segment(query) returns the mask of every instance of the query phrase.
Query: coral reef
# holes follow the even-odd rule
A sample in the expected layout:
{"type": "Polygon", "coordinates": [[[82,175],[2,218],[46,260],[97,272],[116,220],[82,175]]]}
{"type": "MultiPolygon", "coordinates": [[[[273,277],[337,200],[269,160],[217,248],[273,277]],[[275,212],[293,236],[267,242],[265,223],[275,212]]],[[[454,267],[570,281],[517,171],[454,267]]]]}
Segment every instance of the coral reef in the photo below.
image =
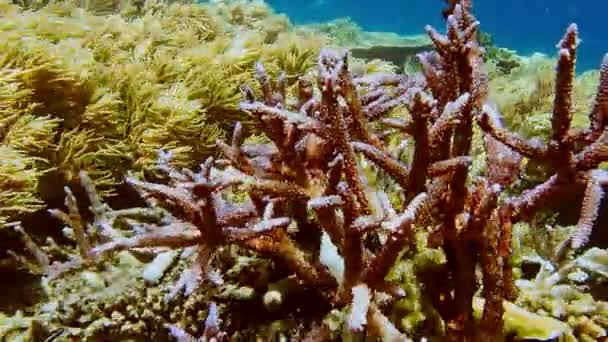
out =
{"type": "MultiPolygon", "coordinates": [[[[605,249],[585,248],[596,225],[608,176],[601,164],[608,161],[608,54],[603,61],[587,118],[575,126],[575,68],[578,31],[572,24],[558,45],[557,67],[549,96],[554,96],[543,140],[515,133],[514,115],[504,121],[498,107],[489,104],[491,86],[471,1],[450,1],[443,13],[447,21],[445,35],[428,26],[426,30],[435,50],[417,54],[421,71],[402,74],[383,64],[353,64],[348,52],[306,44],[296,32],[276,33],[288,26],[283,17],[263,26],[256,22],[269,15],[268,8],[260,1],[216,1],[201,7],[150,2],[131,15],[127,32],[106,26],[106,34],[131,35],[141,44],[123,39],[117,48],[102,36],[88,35],[78,43],[105,47],[92,52],[95,68],[118,68],[119,82],[108,71],[95,73],[96,82],[88,83],[87,73],[67,73],[80,58],[45,62],[37,69],[32,59],[20,57],[0,78],[2,147],[33,164],[14,164],[7,171],[20,167],[43,173],[63,172],[64,207],[47,211],[64,225],[60,237],[48,237],[41,249],[19,224],[10,224],[44,277],[45,299],[29,307],[28,315],[13,309],[14,315],[0,317],[12,327],[1,331],[3,338],[35,336],[82,339],[229,340],[282,339],[312,341],[374,339],[386,340],[499,341],[517,339],[595,340],[606,337],[606,302],[593,293],[591,285],[606,281],[608,260],[605,249]],[[115,179],[126,173],[125,182],[145,204],[114,209],[104,201],[105,179],[115,179]],[[571,196],[582,199],[577,222],[571,229],[546,229],[561,201],[571,196]],[[19,125],[39,127],[39,137],[53,142],[54,159],[31,148],[18,133],[19,125]],[[70,164],[82,153],[95,162],[127,151],[138,157],[109,169],[70,164]],[[523,227],[546,230],[547,242],[524,247],[523,227]],[[538,165],[543,171],[530,180],[523,163],[538,165]],[[228,142],[218,131],[237,118],[228,142]],[[179,22],[166,18],[165,13],[198,18],[179,22]],[[57,90],[40,81],[50,77],[57,83],[57,90]],[[49,101],[49,94],[61,94],[60,101],[49,101]],[[59,169],[55,160],[64,160],[70,165],[59,169]],[[185,29],[197,39],[174,33],[185,29]]],[[[5,196],[28,212],[42,207],[40,200],[30,194],[43,174],[25,174],[5,196]]],[[[50,14],[89,16],[69,5],[52,4],[40,11],[50,14]]],[[[25,56],[20,42],[8,39],[9,56],[25,56]]],[[[12,5],[5,11],[22,11],[12,5]]]]}
{"type": "MultiPolygon", "coordinates": [[[[523,58],[520,65],[514,68],[507,74],[497,75],[490,80],[490,95],[491,99],[501,111],[506,125],[518,133],[529,139],[534,138],[547,140],[550,129],[550,120],[552,108],[552,99],[555,95],[555,86],[553,74],[555,61],[541,54],[535,54],[529,57],[523,58]]],[[[582,128],[588,124],[588,115],[591,104],[589,100],[594,94],[597,88],[598,75],[597,71],[588,71],[576,76],[576,85],[573,90],[573,127],[582,128]]]]}
{"type": "Polygon", "coordinates": [[[58,123],[50,118],[37,118],[26,114],[27,109],[27,97],[30,93],[21,87],[16,78],[19,74],[15,71],[2,70],[0,77],[0,135],[2,162],[0,166],[0,220],[0,226],[7,224],[10,218],[24,212],[32,212],[41,208],[43,203],[35,196],[39,178],[44,174],[35,167],[41,162],[34,156],[28,156],[27,152],[34,152],[39,149],[44,149],[50,140],[49,132],[58,123]]]}
{"type": "Polygon", "coordinates": [[[537,141],[524,139],[502,127],[497,113],[488,105],[479,118],[480,127],[495,139],[527,158],[546,165],[552,175],[543,183],[530,190],[524,192],[521,197],[513,201],[511,209],[515,218],[526,219],[535,213],[542,207],[560,201],[571,193],[571,189],[581,185],[586,187],[579,223],[571,239],[573,249],[577,249],[586,244],[600,206],[603,192],[602,188],[607,182],[606,171],[599,169],[600,163],[604,162],[608,153],[608,135],[605,130],[606,122],[606,104],[608,93],[608,56],[605,56],[601,67],[599,84],[596,97],[589,112],[589,123],[587,128],[576,130],[571,129],[573,114],[573,90],[578,39],[577,27],[573,23],[558,46],[559,50],[554,104],[551,122],[551,130],[547,144],[541,144],[537,141]]]}
{"type": "MultiPolygon", "coordinates": [[[[515,51],[502,47],[497,46],[494,42],[492,36],[486,32],[481,32],[479,39],[480,43],[486,50],[485,58],[487,64],[490,64],[491,70],[493,70],[500,75],[508,74],[515,68],[521,66],[523,62],[523,58],[517,55],[515,51]]],[[[491,78],[493,78],[491,74],[491,78]]]]}
{"type": "MultiPolygon", "coordinates": [[[[237,107],[240,100],[239,85],[253,79],[252,69],[255,61],[263,60],[271,70],[284,70],[291,75],[301,74],[311,67],[321,44],[321,39],[292,32],[289,22],[282,16],[277,15],[262,1],[253,6],[248,2],[224,4],[220,3],[202,5],[146,1],[138,8],[122,6],[115,15],[98,15],[68,2],[52,2],[37,11],[7,3],[2,4],[3,21],[0,25],[0,66],[2,81],[0,145],[11,163],[3,163],[1,197],[6,208],[0,212],[0,220],[6,222],[20,219],[20,214],[36,210],[45,201],[49,203],[61,198],[62,186],[76,181],[79,170],[85,170],[105,194],[115,193],[115,186],[127,170],[146,172],[154,162],[157,150],[161,148],[175,150],[175,161],[191,168],[189,162],[214,153],[214,142],[235,119],[247,121],[246,114],[237,107]]],[[[96,3],[83,3],[85,9],[96,3]]]]}
{"type": "Polygon", "coordinates": [[[564,260],[556,263],[537,257],[522,258],[522,262],[538,266],[538,272],[532,279],[520,279],[515,283],[521,292],[516,302],[534,312],[557,319],[567,323],[568,334],[580,341],[595,341],[607,336],[606,330],[608,323],[606,319],[608,312],[608,303],[595,300],[591,293],[585,290],[585,284],[592,284],[599,279],[607,277],[606,266],[608,262],[608,251],[597,248],[592,248],[571,260],[564,260]]]}

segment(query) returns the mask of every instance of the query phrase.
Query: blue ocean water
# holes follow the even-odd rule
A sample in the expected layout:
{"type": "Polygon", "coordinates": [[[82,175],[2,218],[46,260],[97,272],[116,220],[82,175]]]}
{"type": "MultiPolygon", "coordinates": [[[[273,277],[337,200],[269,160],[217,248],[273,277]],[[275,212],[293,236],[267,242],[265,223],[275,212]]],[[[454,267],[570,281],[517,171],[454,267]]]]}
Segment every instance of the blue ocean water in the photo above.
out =
{"type": "MultiPolygon", "coordinates": [[[[608,0],[474,0],[474,12],[481,23],[482,30],[491,34],[498,45],[513,49],[522,54],[538,52],[554,55],[556,44],[563,34],[565,29],[572,21],[579,25],[582,41],[579,52],[578,71],[598,68],[603,55],[608,51],[608,26],[605,21],[608,11],[608,0]]],[[[391,31],[403,34],[415,34],[423,32],[424,25],[430,24],[438,28],[445,27],[440,13],[445,3],[439,0],[267,0],[277,11],[285,13],[296,23],[305,23],[325,21],[341,17],[350,17],[367,31],[391,31]]]]}

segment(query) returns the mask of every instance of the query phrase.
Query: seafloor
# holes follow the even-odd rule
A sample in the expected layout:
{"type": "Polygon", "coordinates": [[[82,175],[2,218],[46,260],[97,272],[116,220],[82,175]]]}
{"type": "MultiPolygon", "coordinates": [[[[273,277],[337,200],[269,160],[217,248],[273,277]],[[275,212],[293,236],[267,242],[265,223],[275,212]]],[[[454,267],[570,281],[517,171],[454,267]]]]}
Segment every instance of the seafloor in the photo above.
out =
{"type": "Polygon", "coordinates": [[[600,341],[608,338],[608,219],[604,194],[608,181],[608,54],[598,69],[576,74],[577,25],[569,25],[553,56],[523,56],[495,44],[475,18],[470,1],[446,0],[446,28],[420,28],[421,35],[406,37],[384,32],[366,32],[348,18],[310,25],[295,25],[260,0],[217,0],[199,4],[182,1],[139,0],[41,1],[0,1],[0,340],[9,341],[600,341]]]}

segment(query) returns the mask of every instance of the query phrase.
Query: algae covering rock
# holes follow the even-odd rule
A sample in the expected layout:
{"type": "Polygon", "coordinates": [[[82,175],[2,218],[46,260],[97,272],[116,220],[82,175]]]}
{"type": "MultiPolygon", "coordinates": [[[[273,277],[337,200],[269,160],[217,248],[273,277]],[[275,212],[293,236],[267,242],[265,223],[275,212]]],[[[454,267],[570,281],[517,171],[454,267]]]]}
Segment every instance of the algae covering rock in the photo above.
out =
{"type": "Polygon", "coordinates": [[[382,60],[391,63],[399,68],[407,71],[411,71],[417,63],[415,59],[417,53],[434,49],[427,35],[418,35],[404,36],[391,32],[372,32],[364,31],[359,25],[348,18],[341,18],[328,23],[311,24],[299,29],[305,31],[309,31],[322,33],[327,35],[332,46],[349,49],[353,57],[370,61],[377,60],[382,60]]]}
{"type": "Polygon", "coordinates": [[[167,333],[164,326],[170,309],[164,302],[161,288],[148,287],[141,276],[145,265],[128,253],[120,253],[111,261],[93,269],[64,275],[60,281],[49,280],[46,285],[49,298],[39,309],[38,318],[48,327],[59,327],[63,329],[61,339],[82,339],[94,341],[101,341],[107,339],[126,339],[133,338],[138,341],[142,335],[160,341],[167,341],[167,333]]]}
{"type": "MultiPolygon", "coordinates": [[[[604,273],[606,268],[608,251],[597,248],[592,248],[575,257],[568,257],[564,260],[557,262],[552,262],[535,255],[523,257],[523,263],[538,265],[537,273],[530,277],[522,277],[515,282],[520,292],[515,304],[528,311],[528,314],[560,321],[568,326],[570,333],[575,340],[582,341],[593,341],[607,337],[608,322],[606,318],[608,313],[608,303],[601,291],[607,281],[604,273]],[[595,287],[600,288],[599,292],[592,289],[595,287]]],[[[552,323],[541,319],[539,322],[552,323]]],[[[519,328],[527,328],[526,325],[519,328]]]]}
{"type": "Polygon", "coordinates": [[[0,338],[4,341],[26,342],[43,340],[50,335],[35,318],[24,316],[23,312],[19,311],[12,316],[8,316],[3,313],[0,313],[0,338]]]}
{"type": "Polygon", "coordinates": [[[608,281],[608,250],[594,247],[584,252],[584,254],[577,258],[576,261],[577,265],[582,268],[591,273],[594,273],[599,275],[608,281]]]}
{"type": "MultiPolygon", "coordinates": [[[[528,311],[509,302],[504,302],[505,313],[504,311],[505,329],[506,333],[515,337],[520,340],[537,340],[544,341],[558,339],[562,341],[573,341],[572,331],[567,324],[556,319],[535,314],[528,311]]],[[[481,317],[484,300],[480,298],[476,298],[473,303],[474,313],[477,318],[481,317]]]]}

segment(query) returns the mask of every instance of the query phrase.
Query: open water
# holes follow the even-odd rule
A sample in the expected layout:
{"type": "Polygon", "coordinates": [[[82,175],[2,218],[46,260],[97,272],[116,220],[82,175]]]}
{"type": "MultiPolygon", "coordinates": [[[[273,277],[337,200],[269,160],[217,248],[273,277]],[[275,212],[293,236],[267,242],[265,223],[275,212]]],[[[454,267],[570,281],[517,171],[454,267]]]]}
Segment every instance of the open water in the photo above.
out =
{"type": "MultiPolygon", "coordinates": [[[[608,52],[608,26],[607,22],[608,0],[473,0],[474,12],[481,23],[482,30],[492,34],[497,45],[513,49],[525,55],[535,52],[555,54],[554,48],[569,23],[575,22],[579,25],[582,41],[579,52],[579,71],[598,67],[604,53],[608,52]]],[[[424,25],[429,24],[441,29],[444,25],[440,13],[444,3],[440,0],[267,0],[277,11],[286,13],[294,23],[306,23],[324,21],[342,17],[350,17],[367,31],[390,31],[405,34],[416,34],[422,32],[424,25]]]]}

